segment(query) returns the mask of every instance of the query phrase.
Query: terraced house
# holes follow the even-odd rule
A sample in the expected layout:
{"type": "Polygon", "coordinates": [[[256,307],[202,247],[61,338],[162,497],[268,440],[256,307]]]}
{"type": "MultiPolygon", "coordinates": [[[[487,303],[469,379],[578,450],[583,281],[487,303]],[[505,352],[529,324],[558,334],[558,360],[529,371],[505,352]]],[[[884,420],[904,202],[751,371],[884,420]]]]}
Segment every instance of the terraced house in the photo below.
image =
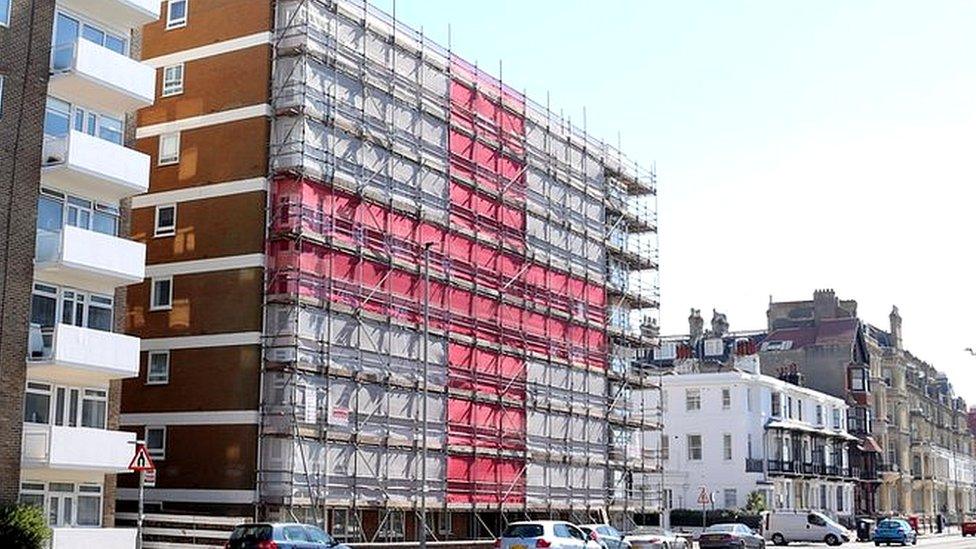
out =
{"type": "Polygon", "coordinates": [[[144,278],[145,246],[127,239],[125,201],[149,188],[149,157],[131,149],[130,113],[154,102],[156,73],[138,60],[141,26],[160,17],[158,0],[59,0],[55,2],[0,1],[0,83],[2,87],[2,175],[5,195],[3,247],[2,384],[4,409],[0,424],[3,435],[0,496],[43,506],[53,530],[53,548],[92,546],[114,548],[134,546],[135,530],[114,528],[115,474],[125,472],[134,450],[135,434],[117,431],[120,380],[138,375],[140,339],[120,333],[125,301],[121,288],[144,278]]]}

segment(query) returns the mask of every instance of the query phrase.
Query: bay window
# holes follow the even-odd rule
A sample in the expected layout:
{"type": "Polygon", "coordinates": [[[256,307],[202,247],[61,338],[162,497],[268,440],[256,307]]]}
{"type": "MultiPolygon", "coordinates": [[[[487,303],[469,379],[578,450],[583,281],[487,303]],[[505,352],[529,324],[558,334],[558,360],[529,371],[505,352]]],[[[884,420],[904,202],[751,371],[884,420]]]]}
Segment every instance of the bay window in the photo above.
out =
{"type": "Polygon", "coordinates": [[[25,481],[20,484],[20,503],[37,506],[46,512],[48,525],[52,527],[100,527],[102,520],[103,489],[101,485],[90,483],[25,481]]]}

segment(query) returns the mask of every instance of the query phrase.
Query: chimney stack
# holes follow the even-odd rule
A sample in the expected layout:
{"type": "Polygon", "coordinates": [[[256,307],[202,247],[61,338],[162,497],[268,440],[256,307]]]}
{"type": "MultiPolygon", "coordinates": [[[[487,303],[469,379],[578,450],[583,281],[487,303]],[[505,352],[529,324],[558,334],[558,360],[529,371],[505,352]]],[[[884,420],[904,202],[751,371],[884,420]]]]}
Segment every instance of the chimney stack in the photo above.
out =
{"type": "Polygon", "coordinates": [[[892,343],[895,349],[902,350],[902,319],[897,306],[893,306],[892,310],[889,316],[890,326],[890,331],[893,341],[892,343]]]}
{"type": "Polygon", "coordinates": [[[689,334],[691,343],[693,344],[701,339],[703,334],[704,324],[699,309],[692,308],[688,319],[689,323],[689,334]]]}

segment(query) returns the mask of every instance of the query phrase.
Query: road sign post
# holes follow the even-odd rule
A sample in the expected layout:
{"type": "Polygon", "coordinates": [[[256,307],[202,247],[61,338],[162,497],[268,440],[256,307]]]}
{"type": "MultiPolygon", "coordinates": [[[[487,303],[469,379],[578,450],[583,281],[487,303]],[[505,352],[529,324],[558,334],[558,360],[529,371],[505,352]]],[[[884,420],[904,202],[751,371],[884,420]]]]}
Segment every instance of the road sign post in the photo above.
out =
{"type": "Polygon", "coordinates": [[[132,471],[138,472],[139,477],[137,528],[136,549],[142,549],[143,542],[142,537],[144,517],[144,494],[147,473],[151,473],[152,477],[152,485],[155,486],[155,466],[143,441],[135,441],[136,450],[128,468],[132,471]]]}
{"type": "Polygon", "coordinates": [[[698,501],[702,508],[702,526],[703,532],[707,527],[706,517],[707,515],[707,509],[709,504],[712,500],[711,495],[708,491],[707,486],[702,485],[699,490],[698,501]]]}

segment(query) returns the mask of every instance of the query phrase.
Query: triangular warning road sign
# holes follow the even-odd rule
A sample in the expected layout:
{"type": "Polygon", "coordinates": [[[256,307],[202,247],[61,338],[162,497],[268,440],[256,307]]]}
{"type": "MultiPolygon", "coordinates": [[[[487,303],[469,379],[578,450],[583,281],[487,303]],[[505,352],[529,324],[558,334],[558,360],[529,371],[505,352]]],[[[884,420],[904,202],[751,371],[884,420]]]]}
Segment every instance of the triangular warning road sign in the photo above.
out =
{"type": "Polygon", "coordinates": [[[155,470],[155,466],[144,444],[136,444],[136,452],[129,465],[128,468],[133,471],[150,471],[155,470]]]}

